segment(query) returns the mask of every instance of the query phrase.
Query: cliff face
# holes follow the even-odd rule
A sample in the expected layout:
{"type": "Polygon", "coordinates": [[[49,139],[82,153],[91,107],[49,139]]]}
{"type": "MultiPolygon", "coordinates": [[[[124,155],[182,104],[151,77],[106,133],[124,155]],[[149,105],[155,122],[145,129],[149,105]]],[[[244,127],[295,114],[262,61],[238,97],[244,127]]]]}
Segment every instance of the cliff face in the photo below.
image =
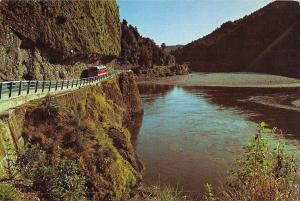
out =
{"type": "MultiPolygon", "coordinates": [[[[90,86],[76,91],[61,95],[48,97],[41,101],[35,101],[29,104],[24,105],[16,109],[22,116],[18,121],[21,125],[18,133],[22,133],[22,137],[26,141],[36,142],[51,153],[54,153],[57,148],[61,149],[64,156],[73,159],[79,159],[80,163],[80,167],[88,179],[88,192],[95,192],[88,195],[92,200],[117,200],[124,199],[133,188],[137,186],[141,178],[142,167],[138,160],[133,147],[130,133],[125,125],[133,124],[134,115],[142,113],[143,109],[137,86],[132,73],[125,73],[95,86],[90,86]]],[[[7,117],[2,117],[0,122],[6,122],[7,117]]],[[[6,138],[8,132],[2,132],[1,135],[6,138]]]]}
{"type": "Polygon", "coordinates": [[[236,21],[224,23],[223,25],[212,33],[181,48],[175,52],[177,62],[190,62],[190,68],[196,71],[217,72],[222,71],[224,72],[237,71],[260,72],[290,76],[300,78],[300,9],[299,2],[293,1],[275,1],[250,15],[236,21]]]}
{"type": "Polygon", "coordinates": [[[102,62],[119,55],[120,51],[120,42],[121,38],[118,7],[115,0],[95,1],[75,1],[71,0],[63,1],[7,1],[5,0],[0,2],[0,67],[0,79],[4,80],[15,79],[48,79],[78,77],[85,67],[84,63],[90,63],[96,61],[102,62]]]}

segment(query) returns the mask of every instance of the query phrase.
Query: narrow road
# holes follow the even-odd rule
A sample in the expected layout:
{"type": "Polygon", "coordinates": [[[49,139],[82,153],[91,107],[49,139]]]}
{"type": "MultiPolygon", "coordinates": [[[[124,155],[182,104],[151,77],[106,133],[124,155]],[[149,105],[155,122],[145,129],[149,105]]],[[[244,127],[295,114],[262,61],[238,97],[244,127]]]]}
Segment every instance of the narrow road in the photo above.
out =
{"type": "Polygon", "coordinates": [[[0,82],[0,113],[4,112],[11,108],[19,106],[29,101],[37,99],[42,98],[50,94],[56,94],[65,93],[74,90],[76,90],[82,87],[96,84],[105,80],[119,73],[124,72],[119,70],[118,71],[114,70],[104,75],[93,77],[70,80],[41,81],[14,81],[0,82]]]}

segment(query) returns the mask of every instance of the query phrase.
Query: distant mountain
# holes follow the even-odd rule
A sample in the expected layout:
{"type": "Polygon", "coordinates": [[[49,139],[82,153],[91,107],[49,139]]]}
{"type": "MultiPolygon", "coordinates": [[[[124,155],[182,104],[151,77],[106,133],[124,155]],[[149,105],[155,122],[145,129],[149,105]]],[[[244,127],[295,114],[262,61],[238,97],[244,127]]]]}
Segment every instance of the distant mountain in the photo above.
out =
{"type": "Polygon", "coordinates": [[[258,72],[290,76],[300,78],[300,6],[298,1],[275,1],[262,8],[254,13],[234,22],[227,22],[210,34],[204,37],[190,43],[179,49],[174,53],[177,62],[181,63],[189,61],[191,69],[197,71],[218,72],[245,71],[258,72]]]}
{"type": "Polygon", "coordinates": [[[184,46],[185,45],[175,45],[171,46],[166,46],[164,50],[167,52],[175,51],[176,50],[184,46]]]}

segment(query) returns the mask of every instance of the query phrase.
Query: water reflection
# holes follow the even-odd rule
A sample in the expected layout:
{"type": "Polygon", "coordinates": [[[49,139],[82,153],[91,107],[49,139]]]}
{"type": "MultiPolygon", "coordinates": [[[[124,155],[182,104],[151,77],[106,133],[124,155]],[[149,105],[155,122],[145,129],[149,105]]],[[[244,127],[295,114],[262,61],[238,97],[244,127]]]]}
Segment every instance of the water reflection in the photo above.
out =
{"type": "Polygon", "coordinates": [[[131,140],[134,146],[136,145],[138,135],[140,131],[143,120],[143,115],[145,114],[141,113],[138,113],[140,114],[135,114],[131,119],[130,123],[127,127],[131,134],[131,140]]]}
{"type": "Polygon", "coordinates": [[[230,108],[235,109],[241,112],[241,114],[249,120],[257,123],[263,121],[268,122],[270,127],[277,127],[282,130],[285,138],[300,140],[300,135],[299,131],[300,127],[299,123],[300,121],[300,115],[299,108],[292,105],[293,101],[300,99],[300,89],[264,89],[242,88],[210,88],[192,87],[188,87],[184,89],[191,93],[196,93],[197,91],[201,91],[206,94],[207,101],[213,104],[215,104],[223,108],[230,108]],[[257,101],[259,97],[261,101],[257,101]],[[287,106],[285,107],[277,107],[280,106],[287,106]]]}
{"type": "Polygon", "coordinates": [[[205,184],[210,183],[214,185],[218,185],[223,181],[227,171],[237,157],[241,152],[241,148],[246,140],[256,132],[256,123],[263,120],[288,132],[290,136],[284,136],[295,140],[290,142],[299,150],[299,136],[297,131],[300,125],[297,125],[300,119],[300,112],[292,110],[282,109],[253,102],[251,97],[263,96],[275,98],[277,104],[282,104],[289,105],[291,101],[299,98],[299,90],[293,88],[289,91],[283,90],[274,90],[240,89],[228,88],[178,87],[153,85],[151,86],[144,85],[139,87],[142,94],[144,106],[144,115],[141,128],[136,143],[137,154],[141,160],[145,163],[146,169],[144,178],[146,183],[150,184],[157,184],[158,180],[161,184],[167,184],[181,188],[186,192],[195,198],[203,194],[205,184]]]}

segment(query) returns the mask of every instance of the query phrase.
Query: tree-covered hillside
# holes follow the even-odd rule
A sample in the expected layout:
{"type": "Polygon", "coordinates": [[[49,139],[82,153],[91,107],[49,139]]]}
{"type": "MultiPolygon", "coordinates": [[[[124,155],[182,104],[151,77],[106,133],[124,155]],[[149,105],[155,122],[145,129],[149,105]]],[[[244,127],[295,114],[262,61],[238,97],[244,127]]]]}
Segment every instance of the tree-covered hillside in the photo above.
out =
{"type": "Polygon", "coordinates": [[[195,71],[218,72],[231,72],[236,71],[259,72],[296,77],[300,78],[300,7],[299,2],[295,1],[275,1],[250,15],[246,16],[239,20],[232,22],[227,22],[210,34],[191,43],[175,51],[176,61],[181,63],[186,62],[190,62],[190,68],[195,71]]]}
{"type": "Polygon", "coordinates": [[[163,66],[171,64],[175,62],[174,57],[155,44],[155,43],[152,39],[143,37],[140,35],[136,27],[131,26],[133,25],[128,25],[127,21],[123,20],[121,24],[122,35],[121,40],[121,52],[120,59],[121,63],[128,65],[143,67],[163,66]]]}

